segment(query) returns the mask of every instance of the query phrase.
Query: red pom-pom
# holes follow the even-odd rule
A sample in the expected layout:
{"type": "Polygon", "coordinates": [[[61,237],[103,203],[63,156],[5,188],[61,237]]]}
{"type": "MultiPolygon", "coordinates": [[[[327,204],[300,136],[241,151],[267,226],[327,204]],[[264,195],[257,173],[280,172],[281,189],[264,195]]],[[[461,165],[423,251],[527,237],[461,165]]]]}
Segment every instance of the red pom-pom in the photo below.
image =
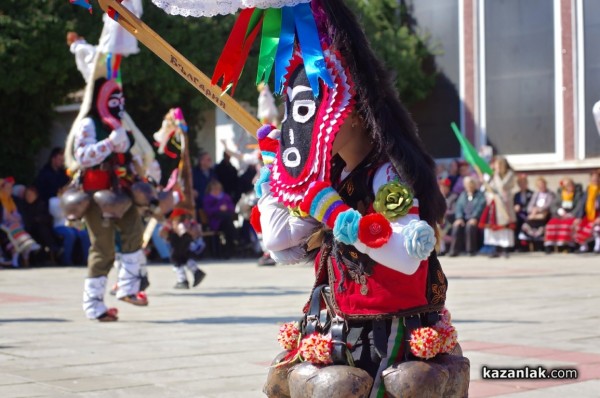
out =
{"type": "Polygon", "coordinates": [[[279,142],[278,140],[267,137],[260,141],[260,147],[261,151],[267,151],[277,153],[279,146],[279,142]]]}
{"type": "Polygon", "coordinates": [[[440,321],[433,328],[438,332],[440,341],[440,353],[450,353],[455,347],[457,343],[457,332],[455,328],[451,325],[445,324],[440,321]]]}
{"type": "Polygon", "coordinates": [[[367,246],[373,248],[378,248],[387,243],[392,233],[392,229],[388,220],[380,213],[373,213],[362,217],[359,223],[358,239],[367,246]]]}
{"type": "Polygon", "coordinates": [[[249,221],[256,233],[261,233],[262,229],[260,221],[260,212],[257,205],[251,208],[250,220],[249,221]]]}

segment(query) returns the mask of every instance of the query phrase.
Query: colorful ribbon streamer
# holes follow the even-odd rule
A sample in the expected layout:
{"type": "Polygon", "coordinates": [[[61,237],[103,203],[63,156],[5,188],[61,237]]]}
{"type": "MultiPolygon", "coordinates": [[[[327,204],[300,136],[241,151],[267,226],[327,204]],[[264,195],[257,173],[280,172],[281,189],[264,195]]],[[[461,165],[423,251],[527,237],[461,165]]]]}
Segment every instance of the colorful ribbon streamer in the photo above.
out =
{"type": "Polygon", "coordinates": [[[313,16],[309,3],[302,3],[294,6],[294,14],[296,27],[306,73],[315,97],[319,96],[319,77],[330,87],[335,87],[330,74],[327,69],[322,48],[320,42],[315,20],[313,16]]]}
{"type": "Polygon", "coordinates": [[[274,9],[268,9],[265,11],[262,34],[256,83],[257,85],[262,81],[268,83],[275,60],[281,30],[282,14],[281,9],[278,8],[274,9]]]}
{"type": "Polygon", "coordinates": [[[286,69],[291,59],[293,54],[295,35],[295,25],[294,12],[292,7],[282,7],[282,13],[281,32],[275,60],[275,83],[274,92],[281,95],[283,88],[283,81],[286,73],[286,69]]]}

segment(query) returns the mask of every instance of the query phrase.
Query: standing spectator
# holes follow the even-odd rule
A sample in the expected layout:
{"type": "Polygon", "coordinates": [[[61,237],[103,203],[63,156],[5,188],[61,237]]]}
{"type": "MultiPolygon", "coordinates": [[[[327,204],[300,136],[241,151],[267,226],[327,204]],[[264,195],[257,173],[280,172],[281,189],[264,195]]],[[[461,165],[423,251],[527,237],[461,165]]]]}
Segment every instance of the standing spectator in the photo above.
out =
{"type": "Polygon", "coordinates": [[[49,254],[51,262],[55,263],[58,257],[59,249],[59,245],[53,230],[53,222],[52,217],[49,212],[47,203],[41,200],[35,186],[30,186],[25,189],[24,198],[21,200],[16,200],[17,207],[22,217],[23,225],[26,231],[30,234],[32,238],[40,244],[45,251],[49,254]]]}
{"type": "Polygon", "coordinates": [[[38,174],[34,184],[38,191],[41,199],[47,206],[49,199],[57,195],[59,189],[68,184],[70,180],[66,173],[65,166],[64,149],[60,147],[55,147],[52,150],[48,161],[38,174]]]}
{"type": "Polygon", "coordinates": [[[484,244],[495,247],[489,257],[497,257],[500,255],[499,251],[503,252],[505,257],[508,257],[508,249],[514,246],[514,231],[516,218],[512,204],[512,198],[511,191],[514,186],[515,177],[507,161],[504,157],[497,157],[492,165],[494,173],[489,182],[484,182],[487,200],[487,205],[482,215],[479,226],[484,229],[484,244]]]}
{"type": "Polygon", "coordinates": [[[594,240],[594,253],[600,253],[600,175],[600,171],[595,171],[590,174],[590,181],[583,200],[579,202],[579,205],[576,211],[576,241],[580,246],[580,252],[586,252],[590,241],[594,240]]]}
{"type": "Polygon", "coordinates": [[[528,216],[528,210],[527,212],[528,205],[533,195],[533,191],[528,189],[528,179],[526,174],[523,173],[518,175],[517,180],[517,184],[520,190],[514,195],[513,200],[514,209],[516,216],[515,241],[516,243],[518,241],[518,237],[521,232],[521,228],[526,221],[528,216]]]}
{"type": "Polygon", "coordinates": [[[208,183],[207,192],[204,198],[204,208],[208,221],[209,227],[214,231],[220,231],[224,233],[225,237],[225,250],[226,256],[230,256],[233,252],[235,247],[235,242],[237,239],[237,232],[233,223],[236,216],[234,206],[230,196],[223,192],[222,184],[216,180],[212,180],[208,183]]]}
{"type": "Polygon", "coordinates": [[[478,188],[476,181],[470,177],[465,177],[463,181],[465,189],[460,195],[457,200],[455,210],[455,220],[452,225],[452,241],[449,252],[450,257],[458,256],[464,245],[469,255],[475,255],[478,249],[479,232],[478,227],[479,219],[485,206],[485,196],[478,188]]]}
{"type": "Polygon", "coordinates": [[[67,225],[65,217],[60,204],[60,198],[63,190],[60,190],[57,196],[50,198],[49,203],[49,211],[53,218],[53,227],[56,234],[62,238],[63,242],[63,249],[60,261],[62,265],[73,265],[73,254],[77,243],[79,243],[82,253],[83,260],[87,260],[90,246],[90,241],[88,233],[86,229],[82,229],[67,225]]]}
{"type": "Polygon", "coordinates": [[[241,196],[240,185],[237,168],[230,162],[230,156],[228,152],[224,151],[222,160],[215,168],[215,174],[218,181],[222,184],[224,192],[228,194],[232,199],[233,203],[237,203],[237,202],[241,196]]]}
{"type": "Polygon", "coordinates": [[[557,249],[563,248],[570,252],[574,243],[574,233],[573,229],[576,218],[575,211],[579,203],[582,199],[583,194],[580,186],[577,188],[574,182],[571,178],[566,178],[561,181],[557,196],[551,208],[551,217],[546,226],[544,241],[545,249],[547,253],[551,252],[553,247],[557,249]]]}
{"type": "Polygon", "coordinates": [[[550,209],[555,200],[555,194],[548,190],[546,180],[541,176],[536,179],[536,191],[534,192],[527,208],[527,219],[523,224],[519,235],[519,239],[526,242],[531,242],[532,247],[537,243],[543,242],[546,225],[550,217],[550,209]]]}
{"type": "Polygon", "coordinates": [[[202,149],[201,148],[199,155],[197,165],[192,168],[193,182],[196,209],[198,210],[203,208],[204,197],[206,192],[209,181],[215,178],[215,174],[212,157],[209,153],[202,149]]]}

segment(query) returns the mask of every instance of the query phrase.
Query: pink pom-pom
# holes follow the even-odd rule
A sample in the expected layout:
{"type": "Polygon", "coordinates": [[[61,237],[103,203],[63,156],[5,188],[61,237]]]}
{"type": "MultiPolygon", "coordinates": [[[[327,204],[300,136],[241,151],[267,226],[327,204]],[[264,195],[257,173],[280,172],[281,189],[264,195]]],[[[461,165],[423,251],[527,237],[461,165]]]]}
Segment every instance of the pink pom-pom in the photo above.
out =
{"type": "Polygon", "coordinates": [[[284,324],[280,327],[279,334],[277,339],[283,349],[288,350],[292,350],[298,348],[298,343],[300,332],[297,322],[289,322],[284,324]]]}
{"type": "Polygon", "coordinates": [[[439,336],[440,344],[440,353],[449,353],[453,350],[457,343],[457,332],[453,325],[445,324],[440,321],[433,328],[438,332],[439,336]]]}
{"type": "Polygon", "coordinates": [[[331,355],[332,349],[332,341],[330,336],[323,335],[316,333],[306,336],[301,342],[299,350],[300,356],[306,361],[315,364],[322,364],[324,365],[332,363],[331,355]]]}
{"type": "Polygon", "coordinates": [[[441,342],[440,341],[438,332],[430,327],[421,327],[412,331],[409,344],[412,353],[417,357],[427,359],[435,357],[440,351],[441,342]]]}
{"type": "Polygon", "coordinates": [[[447,325],[450,325],[451,323],[451,315],[447,307],[444,307],[440,313],[441,319],[440,323],[441,322],[447,325]]]}

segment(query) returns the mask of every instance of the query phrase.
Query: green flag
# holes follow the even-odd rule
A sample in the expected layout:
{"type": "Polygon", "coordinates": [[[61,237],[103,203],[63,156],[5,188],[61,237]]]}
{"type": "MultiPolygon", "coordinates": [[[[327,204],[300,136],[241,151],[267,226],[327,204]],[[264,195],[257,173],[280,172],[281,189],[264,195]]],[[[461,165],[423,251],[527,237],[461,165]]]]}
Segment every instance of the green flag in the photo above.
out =
{"type": "Polygon", "coordinates": [[[451,126],[461,146],[465,160],[471,165],[476,168],[483,173],[493,175],[493,171],[487,162],[479,155],[477,151],[469,141],[463,135],[460,131],[456,124],[452,121],[451,126]]]}

